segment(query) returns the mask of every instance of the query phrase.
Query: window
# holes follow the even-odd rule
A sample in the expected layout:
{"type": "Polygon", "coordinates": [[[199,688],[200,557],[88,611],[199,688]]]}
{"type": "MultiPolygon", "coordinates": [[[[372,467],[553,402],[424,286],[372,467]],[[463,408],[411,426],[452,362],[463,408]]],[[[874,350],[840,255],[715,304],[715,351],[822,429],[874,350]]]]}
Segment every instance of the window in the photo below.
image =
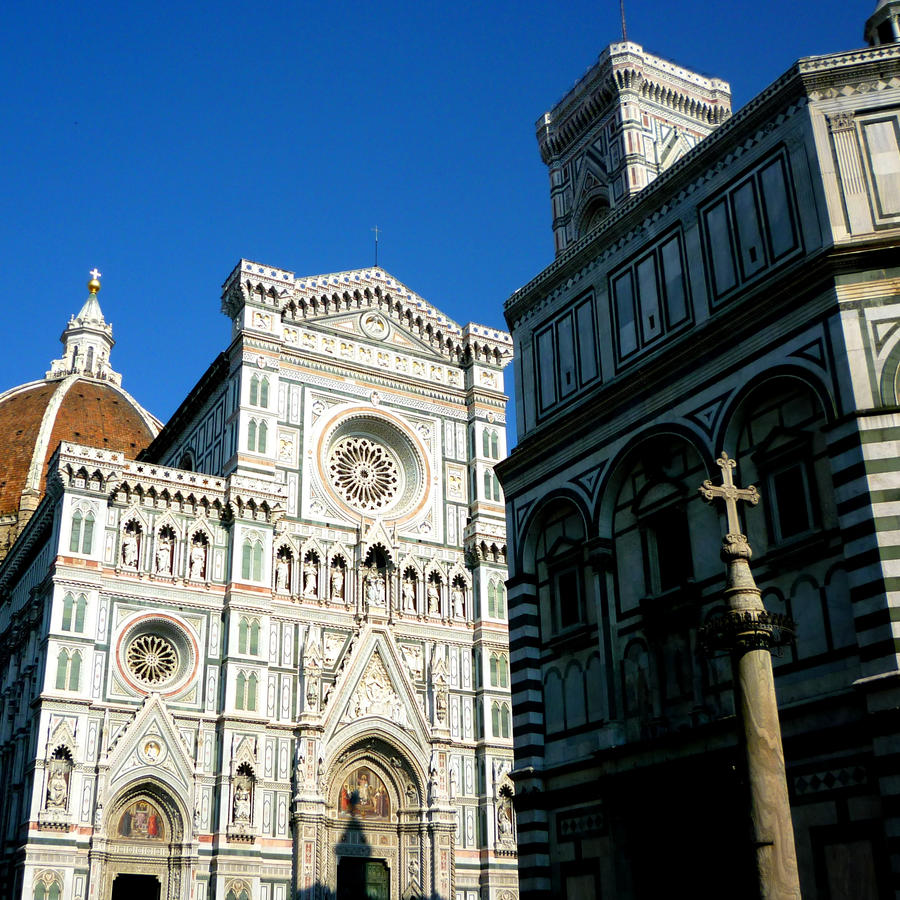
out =
{"type": "Polygon", "coordinates": [[[508,703],[502,703],[494,702],[491,709],[492,735],[498,738],[509,738],[511,735],[511,724],[510,709],[508,703]]]}
{"type": "Polygon", "coordinates": [[[491,457],[495,459],[499,459],[499,437],[496,430],[491,432],[491,457]]]}
{"type": "Polygon", "coordinates": [[[491,653],[489,662],[490,664],[490,682],[492,687],[501,687],[505,688],[509,686],[509,672],[508,661],[505,655],[501,653],[491,653]]]}
{"type": "Polygon", "coordinates": [[[238,650],[240,654],[258,655],[259,649],[260,623],[255,619],[249,619],[246,617],[241,617],[239,622],[238,633],[238,650]]]}
{"type": "Polygon", "coordinates": [[[252,540],[248,537],[244,539],[242,547],[242,579],[246,581],[250,580],[257,581],[262,581],[263,557],[263,546],[260,540],[252,540]]]}
{"type": "Polygon", "coordinates": [[[489,429],[484,429],[482,433],[483,452],[483,456],[488,457],[490,456],[490,436],[489,429]]]}
{"type": "Polygon", "coordinates": [[[87,514],[80,510],[76,510],[72,517],[69,548],[70,552],[87,554],[91,553],[94,522],[94,514],[88,510],[87,514]]]}
{"type": "Polygon", "coordinates": [[[250,673],[248,677],[244,672],[239,672],[236,681],[235,707],[239,710],[256,711],[257,705],[257,693],[258,679],[256,673],[250,673]]]}
{"type": "Polygon", "coordinates": [[[266,453],[267,439],[267,426],[265,422],[259,423],[257,446],[257,451],[261,454],[266,453]]]}
{"type": "Polygon", "coordinates": [[[85,595],[80,594],[76,600],[72,594],[66,594],[64,598],[63,607],[63,612],[61,624],[61,630],[66,631],[73,631],[77,633],[82,633],[84,629],[87,601],[85,595]]]}
{"type": "Polygon", "coordinates": [[[710,270],[712,291],[718,299],[800,248],[800,244],[785,157],[780,153],[773,160],[742,178],[702,212],[705,237],[705,248],[710,270]]]}
{"type": "Polygon", "coordinates": [[[661,508],[641,518],[642,537],[644,542],[645,583],[648,593],[656,595],[684,585],[693,573],[691,548],[686,511],[683,505],[679,504],[661,508]]]}
{"type": "Polygon", "coordinates": [[[491,469],[486,469],[483,476],[484,494],[484,499],[500,502],[500,490],[499,481],[491,469]]]}
{"type": "Polygon", "coordinates": [[[623,359],[650,344],[667,332],[685,323],[688,319],[687,295],[680,234],[674,234],[612,276],[610,282],[616,326],[618,356],[623,359]]]}
{"type": "Polygon", "coordinates": [[[257,424],[255,420],[250,420],[248,427],[248,433],[247,442],[248,450],[252,451],[256,451],[257,435],[257,424]]]}
{"type": "Polygon", "coordinates": [[[56,690],[78,691],[80,682],[80,671],[82,659],[80,651],[69,651],[65,649],[60,649],[57,660],[56,690]]]}
{"type": "Polygon", "coordinates": [[[488,616],[496,618],[501,618],[505,616],[504,605],[504,586],[499,580],[493,579],[489,582],[488,589],[488,616]]]}
{"type": "Polygon", "coordinates": [[[250,387],[249,404],[255,406],[268,407],[269,381],[267,377],[253,374],[250,381],[250,387]]]}
{"type": "Polygon", "coordinates": [[[583,604],[579,569],[572,567],[554,573],[553,583],[555,631],[560,632],[580,624],[583,620],[583,604]]]}

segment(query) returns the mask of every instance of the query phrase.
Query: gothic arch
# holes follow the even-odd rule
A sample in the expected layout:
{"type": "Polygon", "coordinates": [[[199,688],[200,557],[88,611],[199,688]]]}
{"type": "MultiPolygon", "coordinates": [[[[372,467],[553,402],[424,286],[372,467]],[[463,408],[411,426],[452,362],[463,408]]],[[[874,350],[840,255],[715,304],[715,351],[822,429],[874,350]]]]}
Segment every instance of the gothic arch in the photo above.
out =
{"type": "Polygon", "coordinates": [[[568,505],[581,517],[585,538],[590,538],[591,511],[585,503],[583,495],[572,488],[564,487],[554,491],[539,501],[527,515],[519,531],[521,538],[516,549],[517,563],[516,568],[517,572],[535,572],[537,546],[543,525],[547,518],[563,505],[568,505]]]}

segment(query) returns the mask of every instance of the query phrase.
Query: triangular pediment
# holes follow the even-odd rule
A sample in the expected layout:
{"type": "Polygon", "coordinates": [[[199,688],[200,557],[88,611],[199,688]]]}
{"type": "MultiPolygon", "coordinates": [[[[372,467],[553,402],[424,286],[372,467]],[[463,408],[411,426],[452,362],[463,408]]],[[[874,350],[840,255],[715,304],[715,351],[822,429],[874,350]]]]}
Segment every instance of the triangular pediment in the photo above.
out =
{"type": "Polygon", "coordinates": [[[371,720],[372,727],[378,727],[379,721],[389,723],[415,735],[423,747],[428,743],[429,726],[419,701],[408,667],[388,630],[377,625],[361,635],[327,703],[325,713],[326,735],[331,736],[342,728],[363,720],[371,720]]]}
{"type": "Polygon", "coordinates": [[[194,776],[194,762],[187,750],[172,717],[159,694],[150,694],[133,720],[119,731],[116,741],[108,753],[109,788],[115,791],[119,784],[134,781],[141,777],[152,777],[167,783],[185,795],[190,791],[194,776]]]}

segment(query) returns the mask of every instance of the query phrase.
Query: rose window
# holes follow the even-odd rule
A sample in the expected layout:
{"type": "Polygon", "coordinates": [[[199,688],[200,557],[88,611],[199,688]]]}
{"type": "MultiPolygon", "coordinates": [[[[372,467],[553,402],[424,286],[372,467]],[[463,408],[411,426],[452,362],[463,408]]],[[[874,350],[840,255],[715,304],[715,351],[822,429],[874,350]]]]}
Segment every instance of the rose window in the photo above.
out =
{"type": "Polygon", "coordinates": [[[347,503],[366,511],[376,511],[386,508],[397,495],[401,486],[401,477],[397,462],[385,447],[366,438],[354,436],[338,441],[331,451],[328,465],[332,483],[347,503]]]}
{"type": "Polygon", "coordinates": [[[165,638],[155,634],[141,634],[129,643],[126,653],[126,661],[131,674],[139,681],[148,685],[160,685],[170,680],[175,674],[178,667],[178,654],[172,643],[165,638]]]}

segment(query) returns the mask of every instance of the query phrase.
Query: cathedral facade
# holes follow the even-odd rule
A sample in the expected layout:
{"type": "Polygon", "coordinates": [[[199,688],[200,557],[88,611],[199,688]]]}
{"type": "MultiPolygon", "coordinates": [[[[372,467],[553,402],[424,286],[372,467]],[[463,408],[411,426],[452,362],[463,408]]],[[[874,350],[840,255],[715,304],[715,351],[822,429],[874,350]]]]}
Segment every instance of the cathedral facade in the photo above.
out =
{"type": "MultiPolygon", "coordinates": [[[[506,553],[504,507],[493,465],[505,454],[503,368],[512,356],[508,334],[471,323],[463,328],[379,268],[306,278],[242,259],[223,286],[222,307],[232,322],[231,340],[166,425],[116,447],[65,433],[49,448],[41,502],[10,525],[15,535],[0,571],[2,822],[3,896],[32,899],[276,900],[347,896],[512,900],[517,896],[509,669],[505,604],[506,553]]],[[[85,338],[69,329],[66,356],[47,376],[48,392],[62,378],[90,387],[109,382],[108,345],[102,370],[86,369],[85,338]]],[[[93,330],[102,322],[95,279],[91,284],[93,330]]]]}
{"type": "Polygon", "coordinates": [[[794,620],[797,631],[773,659],[802,897],[890,899],[900,895],[898,732],[900,653],[896,575],[900,358],[900,3],[881,1],[866,30],[870,48],[801,60],[732,117],[712,113],[695,93],[710,82],[681,71],[682,90],[665,93],[638,46],[614,45],[538,127],[539,146],[550,171],[557,259],[507,300],[505,311],[515,345],[518,446],[500,468],[510,526],[509,617],[515,728],[519,871],[522,898],[758,897],[728,655],[715,652],[708,640],[723,609],[725,516],[707,506],[697,489],[715,474],[721,451],[736,459],[739,484],[758,486],[762,503],[742,515],[757,583],[772,621],[794,620]],[[661,98],[679,111],[697,110],[717,127],[669,166],[649,115],[635,121],[636,101],[661,98]],[[643,127],[630,161],[655,178],[629,197],[616,167],[643,127]],[[618,190],[596,217],[583,187],[585,153],[599,192],[618,190]]]}

